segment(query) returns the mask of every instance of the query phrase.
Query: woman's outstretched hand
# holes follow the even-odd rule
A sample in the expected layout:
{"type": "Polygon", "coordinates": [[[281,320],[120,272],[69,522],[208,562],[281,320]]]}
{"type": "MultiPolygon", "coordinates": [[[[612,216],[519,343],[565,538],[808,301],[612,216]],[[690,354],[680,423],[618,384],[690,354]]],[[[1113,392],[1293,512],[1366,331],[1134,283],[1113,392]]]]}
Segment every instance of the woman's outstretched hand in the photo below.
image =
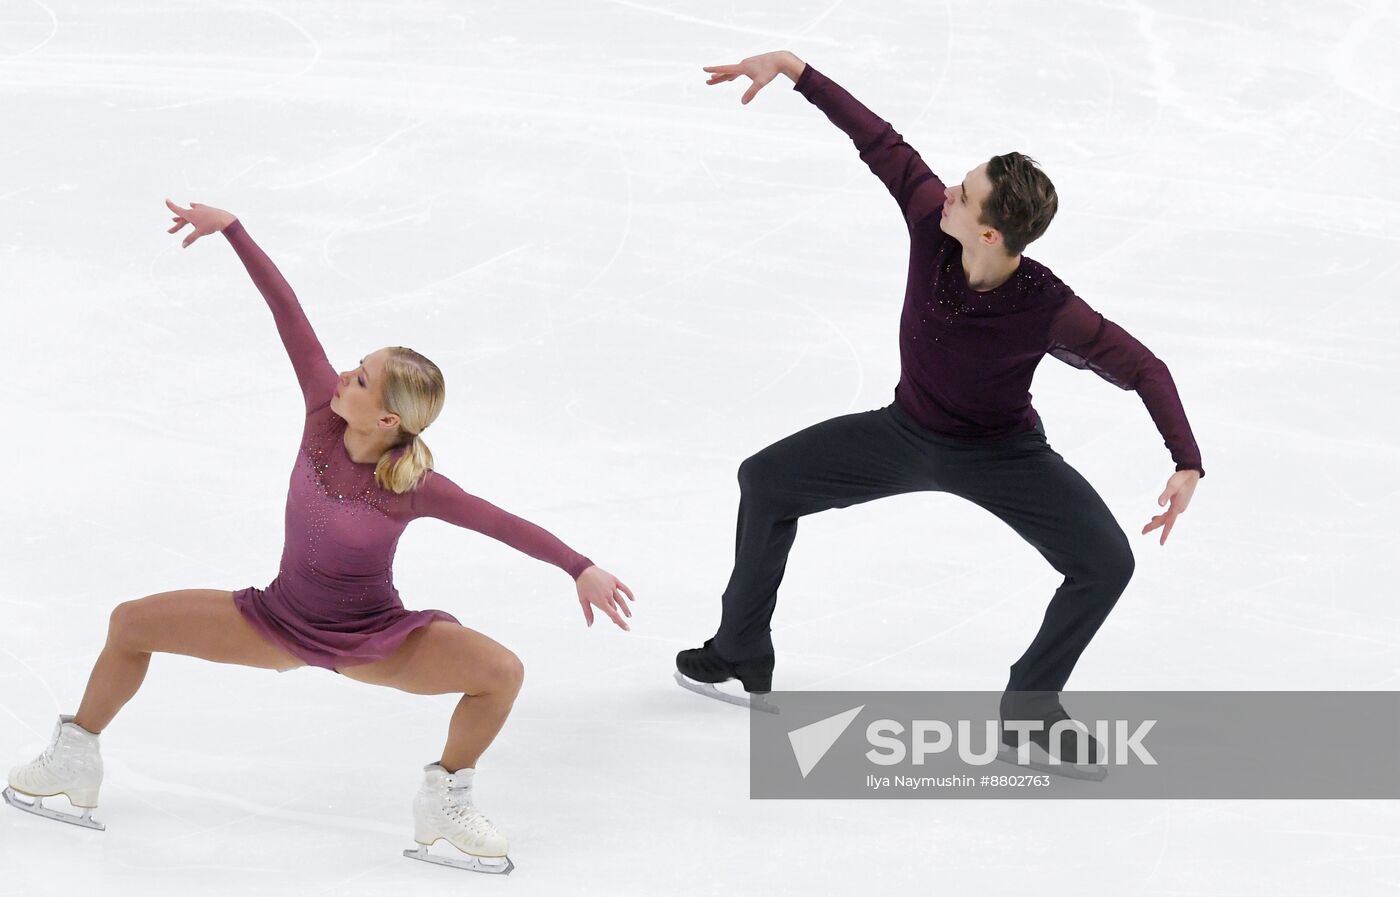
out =
{"type": "Polygon", "coordinates": [[[625,600],[635,600],[629,588],[615,577],[595,565],[587,568],[576,581],[579,600],[588,626],[592,627],[594,620],[593,607],[601,608],[622,630],[631,630],[623,618],[632,616],[625,600]]]}
{"type": "Polygon", "coordinates": [[[776,51],[744,59],[739,64],[702,67],[704,71],[712,75],[706,83],[712,85],[734,80],[742,75],[750,78],[753,82],[741,98],[741,104],[748,104],[758,92],[780,74],[786,74],[795,83],[806,64],[789,51],[776,51]]]}
{"type": "Polygon", "coordinates": [[[1201,473],[1193,469],[1178,471],[1170,478],[1164,492],[1159,496],[1158,505],[1170,505],[1164,514],[1154,515],[1142,531],[1144,535],[1157,528],[1163,529],[1158,545],[1164,545],[1178,516],[1186,511],[1201,473]]]}
{"type": "Polygon", "coordinates": [[[186,248],[201,237],[221,231],[237,218],[227,211],[192,202],[189,208],[182,208],[166,198],[165,202],[170,210],[176,213],[175,226],[169,229],[168,233],[175,233],[188,224],[193,225],[194,231],[185,237],[181,248],[186,248]]]}

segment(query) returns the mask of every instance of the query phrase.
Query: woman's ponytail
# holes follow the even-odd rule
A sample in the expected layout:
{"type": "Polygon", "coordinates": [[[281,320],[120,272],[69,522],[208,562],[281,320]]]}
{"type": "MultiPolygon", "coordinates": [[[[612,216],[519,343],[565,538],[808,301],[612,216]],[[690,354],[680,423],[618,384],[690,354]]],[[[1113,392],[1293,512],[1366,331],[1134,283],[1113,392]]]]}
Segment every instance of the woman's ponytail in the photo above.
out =
{"type": "Polygon", "coordinates": [[[445,383],[440,369],[430,360],[411,349],[403,347],[390,347],[384,366],[382,402],[386,410],[399,416],[401,430],[407,439],[383,454],[375,466],[375,478],[382,488],[400,494],[410,491],[433,466],[433,455],[420,435],[437,417],[445,403],[445,383]]]}

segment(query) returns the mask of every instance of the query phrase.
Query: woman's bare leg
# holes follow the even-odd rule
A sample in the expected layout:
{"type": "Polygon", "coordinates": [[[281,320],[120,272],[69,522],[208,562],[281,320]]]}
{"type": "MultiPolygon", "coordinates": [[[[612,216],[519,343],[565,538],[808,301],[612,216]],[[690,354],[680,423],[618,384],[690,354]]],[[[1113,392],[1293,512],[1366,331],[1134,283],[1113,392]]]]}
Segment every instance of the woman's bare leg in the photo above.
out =
{"type": "Polygon", "coordinates": [[[445,621],[436,621],[413,632],[393,654],[381,661],[342,668],[338,671],[349,678],[419,694],[464,693],[450,720],[448,736],[440,764],[450,772],[473,767],[501,729],[523,682],[523,666],[517,656],[482,633],[445,621]]]}
{"type": "Polygon", "coordinates": [[[234,604],[231,590],[191,589],[161,593],[120,604],[112,611],[107,642],[93,669],[74,723],[91,732],[100,733],[140,688],[154,652],[181,654],[218,662],[285,671],[305,664],[268,640],[251,626],[234,604]]]}

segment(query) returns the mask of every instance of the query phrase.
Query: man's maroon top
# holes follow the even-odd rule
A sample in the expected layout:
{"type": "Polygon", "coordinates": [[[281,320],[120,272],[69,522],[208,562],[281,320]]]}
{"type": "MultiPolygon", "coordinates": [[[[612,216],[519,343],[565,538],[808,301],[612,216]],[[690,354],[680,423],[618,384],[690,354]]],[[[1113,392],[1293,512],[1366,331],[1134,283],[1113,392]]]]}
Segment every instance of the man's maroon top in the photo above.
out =
{"type": "Polygon", "coordinates": [[[969,287],[961,263],[961,245],[939,227],[946,187],[894,128],[809,64],[793,86],[851,138],[864,161],[885,184],[903,211],[911,240],[908,278],[900,328],[901,377],[895,391],[895,403],[923,427],[941,435],[976,440],[992,439],[1030,430],[1039,422],[1029,390],[1036,367],[1047,353],[1079,369],[1089,369],[1120,388],[1138,392],[1179,469],[1196,469],[1204,476],[1201,458],[1168,367],[1126,331],[1088,306],[1045,266],[1023,255],[1010,280],[982,293],[969,287]]]}

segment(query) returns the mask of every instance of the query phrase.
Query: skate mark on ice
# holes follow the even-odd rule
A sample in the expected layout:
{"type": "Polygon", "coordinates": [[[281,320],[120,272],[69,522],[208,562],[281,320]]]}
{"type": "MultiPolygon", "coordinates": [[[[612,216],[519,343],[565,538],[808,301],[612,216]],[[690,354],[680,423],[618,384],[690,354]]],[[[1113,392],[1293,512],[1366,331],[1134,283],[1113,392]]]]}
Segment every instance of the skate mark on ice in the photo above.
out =
{"type": "Polygon", "coordinates": [[[9,54],[6,58],[10,60],[18,59],[36,52],[47,44],[57,33],[59,29],[59,22],[56,15],[51,8],[38,0],[32,1],[49,16],[51,23],[51,28],[47,36],[35,45],[17,53],[9,54]]]}

